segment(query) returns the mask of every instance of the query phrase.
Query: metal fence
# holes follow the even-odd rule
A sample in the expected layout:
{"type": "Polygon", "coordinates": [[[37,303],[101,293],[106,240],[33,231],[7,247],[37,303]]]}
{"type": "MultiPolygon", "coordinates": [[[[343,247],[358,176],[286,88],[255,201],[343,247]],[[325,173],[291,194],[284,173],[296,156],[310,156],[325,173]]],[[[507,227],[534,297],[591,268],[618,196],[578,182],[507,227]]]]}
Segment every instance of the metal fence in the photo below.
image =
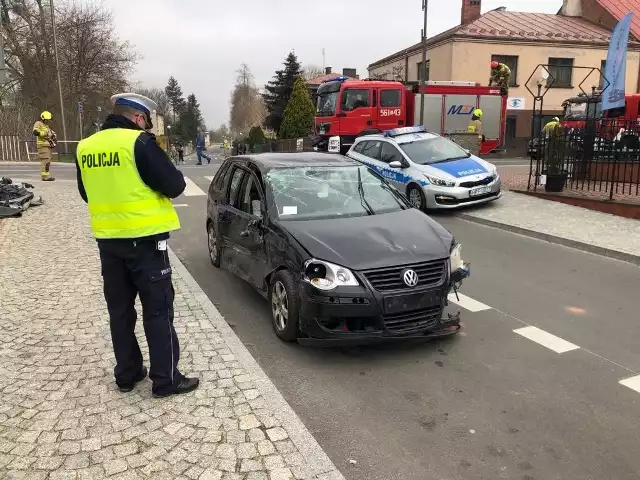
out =
{"type": "Polygon", "coordinates": [[[240,153],[256,153],[279,152],[287,153],[309,151],[314,151],[312,138],[306,137],[305,138],[291,139],[282,139],[270,141],[264,144],[250,145],[242,144],[233,146],[232,152],[235,156],[240,153]]]}
{"type": "Polygon", "coordinates": [[[559,191],[564,188],[581,191],[607,193],[611,200],[615,195],[640,196],[640,124],[636,121],[621,121],[617,120],[592,122],[591,126],[584,126],[577,128],[566,128],[560,133],[547,135],[543,134],[531,140],[528,145],[528,154],[531,159],[528,186],[528,190],[536,190],[544,184],[547,191],[559,191]]]}
{"type": "Polygon", "coordinates": [[[21,161],[28,160],[27,152],[18,135],[0,135],[0,161],[21,161]]]}

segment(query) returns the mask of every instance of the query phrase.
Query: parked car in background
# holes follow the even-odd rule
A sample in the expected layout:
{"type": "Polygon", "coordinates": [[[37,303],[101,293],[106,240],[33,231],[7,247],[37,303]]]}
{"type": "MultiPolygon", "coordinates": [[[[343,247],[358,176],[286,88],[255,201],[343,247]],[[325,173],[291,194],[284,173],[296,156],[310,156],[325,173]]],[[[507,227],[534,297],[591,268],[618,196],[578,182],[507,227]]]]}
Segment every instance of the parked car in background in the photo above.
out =
{"type": "Polygon", "coordinates": [[[435,209],[449,209],[494,201],[501,197],[501,181],[495,166],[473,155],[454,142],[437,134],[428,132],[422,126],[393,129],[381,134],[365,135],[356,139],[346,156],[368,166],[383,176],[402,193],[406,195],[412,205],[420,210],[435,209]]]}
{"type": "Polygon", "coordinates": [[[446,229],[422,212],[412,207],[402,195],[374,170],[339,154],[310,153],[276,153],[231,157],[224,162],[211,183],[208,194],[206,224],[209,254],[213,265],[227,269],[250,283],[268,299],[274,332],[283,341],[299,340],[303,344],[328,345],[448,335],[460,330],[460,314],[444,314],[448,292],[471,273],[461,258],[461,246],[446,229]]]}

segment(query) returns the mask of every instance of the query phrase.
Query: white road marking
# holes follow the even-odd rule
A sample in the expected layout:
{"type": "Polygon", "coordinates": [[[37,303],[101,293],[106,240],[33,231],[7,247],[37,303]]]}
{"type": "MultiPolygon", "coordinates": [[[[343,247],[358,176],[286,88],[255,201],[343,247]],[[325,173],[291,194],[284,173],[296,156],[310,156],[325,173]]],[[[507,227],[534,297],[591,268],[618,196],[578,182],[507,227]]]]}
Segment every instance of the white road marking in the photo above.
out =
{"type": "Polygon", "coordinates": [[[205,176],[203,177],[209,181],[212,181],[214,177],[215,176],[205,176]]]}
{"type": "Polygon", "coordinates": [[[188,204],[173,204],[173,207],[188,207],[188,204]]]}
{"type": "Polygon", "coordinates": [[[204,196],[207,194],[199,187],[189,178],[185,176],[184,179],[185,179],[186,187],[183,193],[183,195],[188,196],[204,196]]]}
{"type": "Polygon", "coordinates": [[[455,293],[450,293],[448,296],[448,300],[453,303],[463,308],[472,312],[477,312],[491,309],[491,307],[458,292],[459,301],[455,293]]]}
{"type": "Polygon", "coordinates": [[[559,354],[574,350],[581,348],[580,347],[563,339],[538,328],[533,326],[526,327],[513,330],[516,333],[554,351],[559,354]]]}
{"type": "Polygon", "coordinates": [[[625,379],[619,381],[620,384],[629,388],[636,391],[636,392],[640,393],[640,375],[639,375],[625,379]]]}

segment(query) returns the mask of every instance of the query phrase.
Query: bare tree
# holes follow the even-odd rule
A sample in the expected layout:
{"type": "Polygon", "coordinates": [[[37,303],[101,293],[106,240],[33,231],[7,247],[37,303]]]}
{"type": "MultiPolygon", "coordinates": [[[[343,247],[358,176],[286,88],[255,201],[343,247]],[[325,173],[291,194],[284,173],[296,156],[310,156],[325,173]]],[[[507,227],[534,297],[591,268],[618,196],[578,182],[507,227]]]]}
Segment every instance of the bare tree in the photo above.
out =
{"type": "Polygon", "coordinates": [[[303,68],[303,78],[307,81],[322,75],[324,74],[324,70],[321,68],[317,66],[313,65],[308,65],[303,68]]]}
{"type": "MultiPolygon", "coordinates": [[[[56,23],[63,95],[66,111],[76,112],[78,102],[82,102],[89,111],[108,106],[110,96],[123,90],[127,84],[127,76],[138,58],[128,43],[119,41],[114,33],[115,29],[112,14],[101,5],[93,3],[81,4],[72,0],[63,0],[56,8],[56,23]]],[[[12,91],[22,97],[31,121],[41,111],[46,109],[54,112],[54,128],[59,127],[59,103],[52,36],[52,28],[50,4],[45,0],[0,0],[0,18],[5,37],[5,51],[9,80],[4,91],[12,91]]],[[[66,116],[68,133],[79,132],[78,116],[71,114],[66,116]]],[[[85,115],[85,127],[89,126],[93,120],[90,115],[85,115]]]]}
{"type": "Polygon", "coordinates": [[[167,95],[164,89],[156,88],[150,88],[140,87],[135,89],[136,93],[143,95],[151,99],[157,103],[158,107],[158,113],[167,117],[171,110],[169,97],[167,95]]]}
{"type": "Polygon", "coordinates": [[[231,94],[230,105],[230,130],[234,135],[243,136],[247,135],[252,126],[261,126],[266,116],[266,109],[261,95],[258,89],[256,88],[250,68],[245,63],[237,71],[237,77],[236,84],[231,94]]]}

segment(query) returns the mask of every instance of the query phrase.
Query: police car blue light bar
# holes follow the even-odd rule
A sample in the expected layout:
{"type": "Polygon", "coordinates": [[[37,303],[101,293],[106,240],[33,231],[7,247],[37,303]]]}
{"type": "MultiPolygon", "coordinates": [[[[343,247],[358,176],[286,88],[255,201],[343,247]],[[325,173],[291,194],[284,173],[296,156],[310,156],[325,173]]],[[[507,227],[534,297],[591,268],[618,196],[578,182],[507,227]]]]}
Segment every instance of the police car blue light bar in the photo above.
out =
{"type": "Polygon", "coordinates": [[[341,77],[332,78],[321,83],[325,83],[337,81],[345,81],[349,79],[349,77],[345,76],[339,76],[341,77]]]}
{"type": "Polygon", "coordinates": [[[426,133],[427,131],[423,125],[418,126],[404,127],[388,130],[383,133],[387,137],[392,137],[400,135],[415,133],[426,133]]]}

